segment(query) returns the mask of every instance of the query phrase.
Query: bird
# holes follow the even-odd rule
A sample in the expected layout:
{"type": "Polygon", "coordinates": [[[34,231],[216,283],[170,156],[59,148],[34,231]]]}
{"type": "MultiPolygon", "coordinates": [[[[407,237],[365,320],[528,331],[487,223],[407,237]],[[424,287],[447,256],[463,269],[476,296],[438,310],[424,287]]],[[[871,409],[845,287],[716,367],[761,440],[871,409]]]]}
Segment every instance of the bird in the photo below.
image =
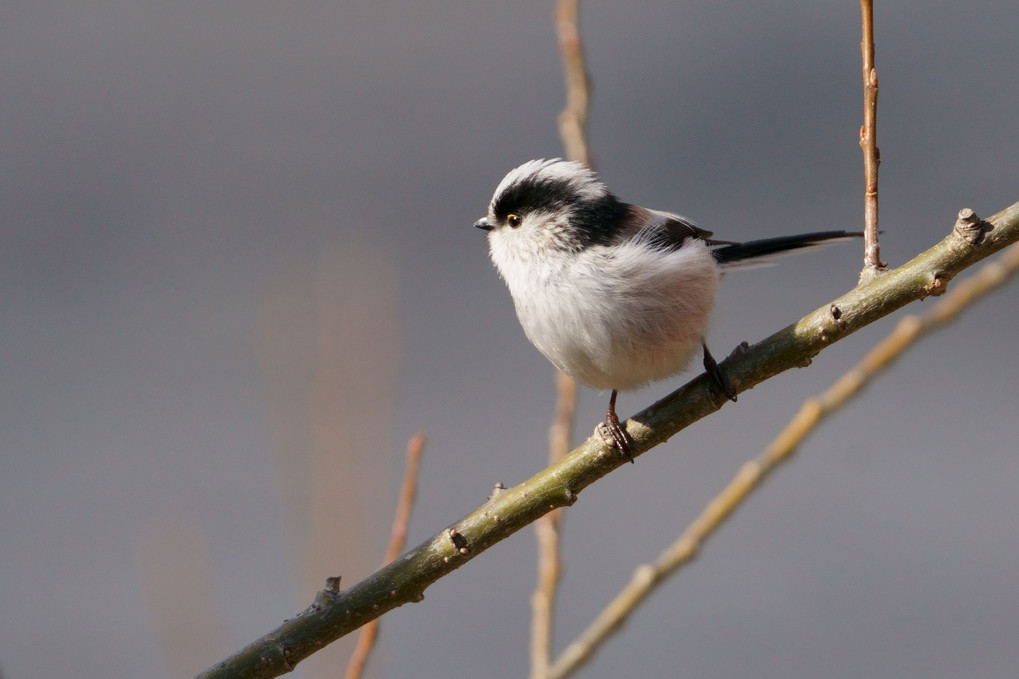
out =
{"type": "Polygon", "coordinates": [[[845,231],[825,231],[743,242],[715,240],[712,233],[680,214],[645,208],[619,200],[593,170],[579,162],[555,158],[531,160],[510,171],[497,186],[484,216],[473,224],[487,233],[490,258],[510,292],[519,322],[529,340],[554,366],[578,382],[598,390],[611,390],[605,422],[598,429],[604,440],[632,462],[630,438],[620,423],[615,409],[618,392],[633,389],[682,373],[701,350],[705,369],[726,397],[735,402],[735,393],[706,346],[705,336],[720,280],[727,271],[766,264],[778,256],[811,249],[863,235],[845,231]]]}

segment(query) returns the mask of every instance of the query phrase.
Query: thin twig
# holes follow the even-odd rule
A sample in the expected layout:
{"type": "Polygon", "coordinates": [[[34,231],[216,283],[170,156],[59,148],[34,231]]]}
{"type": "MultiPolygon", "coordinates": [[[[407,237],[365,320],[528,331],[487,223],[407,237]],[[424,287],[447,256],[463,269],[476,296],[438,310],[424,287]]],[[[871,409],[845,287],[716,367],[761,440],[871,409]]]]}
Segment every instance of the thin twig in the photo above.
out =
{"type": "MultiPolygon", "coordinates": [[[[408,440],[405,458],[404,473],[388,546],[382,563],[383,567],[395,560],[401,553],[405,544],[407,529],[416,494],[420,456],[427,441],[425,432],[418,432],[408,440]]],[[[345,679],[359,679],[377,639],[379,621],[375,618],[364,626],[346,669],[345,679]]]]}
{"type": "Polygon", "coordinates": [[[579,31],[579,0],[558,0],[555,12],[555,23],[561,55],[566,89],[566,103],[558,118],[560,135],[563,142],[567,158],[593,167],[586,139],[586,134],[590,97],[590,82],[585,62],[583,46],[579,31]]]}
{"type": "MultiPolygon", "coordinates": [[[[559,535],[563,512],[560,507],[546,514],[535,522],[535,533],[538,545],[538,571],[537,584],[531,599],[532,613],[531,636],[531,679],[543,679],[547,674],[551,660],[554,626],[553,622],[558,582],[562,572],[559,535]]],[[[549,432],[549,463],[554,464],[563,458],[569,450],[570,438],[576,403],[576,382],[560,371],[556,376],[558,391],[555,417],[549,432]]]]}
{"type": "Polygon", "coordinates": [[[862,26],[863,37],[861,42],[864,101],[864,122],[860,131],[860,144],[863,151],[865,190],[865,218],[864,241],[865,249],[864,268],[860,276],[861,282],[868,280],[887,266],[880,260],[878,206],[878,174],[880,162],[880,153],[877,143],[877,129],[878,74],[875,65],[875,49],[873,27],[873,0],[861,0],[862,26]]]}
{"type": "Polygon", "coordinates": [[[940,301],[923,314],[907,316],[851,369],[819,396],[807,400],[785,428],[756,458],[745,463],[731,481],[705,508],[676,541],[660,554],[653,563],[639,566],[628,583],[582,634],[564,650],[549,672],[549,679],[563,679],[581,667],[629,617],[657,586],[695,558],[704,543],[762,482],[777,467],[791,456],[806,437],[826,418],[848,402],[897,358],[920,339],[955,319],[976,301],[1002,285],[1019,270],[1019,245],[1013,245],[993,261],[982,266],[978,272],[955,285],[940,301]]]}
{"type": "MultiPolygon", "coordinates": [[[[589,81],[579,29],[579,0],[557,0],[554,21],[562,59],[566,96],[566,102],[558,118],[558,124],[566,158],[590,165],[591,161],[587,140],[586,130],[590,99],[589,81]]],[[[531,679],[542,679],[546,677],[552,656],[555,604],[562,568],[559,536],[563,509],[556,509],[535,521],[535,533],[538,547],[537,566],[537,584],[531,598],[532,615],[530,649],[531,679]]],[[[577,388],[572,378],[560,372],[556,376],[557,394],[556,414],[549,432],[549,464],[557,463],[569,450],[577,388]]]]}

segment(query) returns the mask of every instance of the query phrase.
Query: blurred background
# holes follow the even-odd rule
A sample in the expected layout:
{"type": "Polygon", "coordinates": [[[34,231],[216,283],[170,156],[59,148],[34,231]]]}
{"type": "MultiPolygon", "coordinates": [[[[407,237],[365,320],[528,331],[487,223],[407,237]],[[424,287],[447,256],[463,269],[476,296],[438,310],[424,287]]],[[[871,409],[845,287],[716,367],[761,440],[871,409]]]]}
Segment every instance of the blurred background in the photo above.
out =
{"type": "MultiPolygon", "coordinates": [[[[517,484],[543,467],[555,390],[552,370],[519,330],[508,293],[489,262],[484,234],[472,228],[505,171],[531,158],[562,155],[555,121],[564,96],[550,3],[74,1],[0,5],[0,305],[0,670],[4,677],[181,677],[200,671],[303,609],[331,574],[351,585],[375,568],[388,535],[405,443],[419,429],[429,433],[408,545],[415,545],[483,503],[494,483],[517,484]]],[[[1015,339],[1018,328],[1015,285],[982,302],[958,324],[924,342],[811,440],[731,521],[688,570],[667,585],[594,660],[584,676],[1003,677],[1019,669],[1019,521],[1015,339]]],[[[623,200],[684,213],[727,240],[863,226],[859,3],[595,2],[582,5],[582,25],[595,89],[589,140],[601,175],[623,200]]],[[[894,267],[941,239],[964,206],[986,217],[1018,200],[1019,4],[912,1],[877,5],[882,256],[894,267]]],[[[557,649],[574,637],[642,562],[652,559],[783,425],[803,399],[822,390],[895,324],[894,316],[831,347],[810,368],[779,376],[584,492],[567,513],[557,649]]],[[[528,669],[529,599],[535,572],[534,534],[526,529],[427,590],[425,601],[387,614],[369,675],[522,677],[528,669]]],[[[726,278],[709,341],[716,355],[770,334],[854,285],[863,249],[848,244],[726,278]]],[[[606,395],[581,389],[576,438],[587,436],[604,413],[606,395]]],[[[337,676],[350,646],[299,666],[298,677],[337,676]]],[[[620,414],[633,414],[691,375],[619,398],[620,414]]]]}

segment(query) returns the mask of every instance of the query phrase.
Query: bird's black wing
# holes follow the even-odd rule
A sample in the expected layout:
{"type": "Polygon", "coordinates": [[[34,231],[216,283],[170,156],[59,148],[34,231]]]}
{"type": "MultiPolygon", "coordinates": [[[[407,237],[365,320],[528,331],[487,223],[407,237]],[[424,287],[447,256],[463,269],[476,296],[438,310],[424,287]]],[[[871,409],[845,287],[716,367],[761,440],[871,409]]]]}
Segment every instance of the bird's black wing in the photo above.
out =
{"type": "Polygon", "coordinates": [[[650,244],[667,249],[679,248],[688,239],[702,240],[709,245],[732,245],[727,241],[712,240],[712,232],[698,226],[695,222],[678,214],[648,209],[628,204],[621,235],[624,240],[639,239],[650,244]]]}

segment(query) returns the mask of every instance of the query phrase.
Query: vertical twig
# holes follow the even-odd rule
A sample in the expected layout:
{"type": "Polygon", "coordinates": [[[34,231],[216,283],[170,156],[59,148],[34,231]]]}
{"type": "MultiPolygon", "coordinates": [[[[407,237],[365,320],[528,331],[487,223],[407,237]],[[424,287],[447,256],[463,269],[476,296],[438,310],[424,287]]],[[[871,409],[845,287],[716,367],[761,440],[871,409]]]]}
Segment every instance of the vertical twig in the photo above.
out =
{"type": "MultiPolygon", "coordinates": [[[[566,102],[558,118],[558,125],[566,158],[592,166],[586,138],[587,117],[590,101],[590,87],[579,30],[579,0],[557,0],[554,21],[562,60],[566,94],[566,102]]],[[[531,598],[532,614],[531,637],[531,679],[543,679],[547,677],[552,655],[553,625],[555,601],[561,570],[559,535],[562,513],[560,508],[535,521],[535,532],[538,545],[538,564],[537,585],[531,598]]],[[[558,396],[555,416],[549,432],[549,462],[554,463],[563,457],[569,449],[576,398],[576,383],[561,371],[556,378],[558,396]]]]}
{"type": "Polygon", "coordinates": [[[567,158],[593,167],[586,138],[587,130],[587,120],[590,103],[590,82],[586,67],[583,46],[579,31],[579,0],[558,0],[555,12],[555,22],[562,61],[566,92],[566,103],[558,118],[559,130],[567,158]]]}
{"type": "MultiPolygon", "coordinates": [[[[418,432],[407,443],[404,472],[397,507],[392,526],[390,540],[381,565],[389,564],[399,556],[405,543],[407,528],[416,493],[420,457],[428,438],[423,432],[418,432]]],[[[359,679],[377,638],[379,619],[374,619],[363,627],[356,647],[351,657],[346,670],[345,679],[359,679]]]]}
{"type": "MultiPolygon", "coordinates": [[[[531,679],[541,679],[546,678],[552,655],[553,623],[555,600],[561,569],[559,534],[563,513],[561,509],[556,509],[535,521],[535,533],[538,545],[538,571],[537,584],[531,598],[532,614],[531,637],[531,679]]],[[[556,376],[558,394],[555,417],[549,431],[549,463],[553,464],[561,459],[570,449],[570,437],[576,401],[576,383],[564,373],[558,372],[556,376]]]]}
{"type": "Polygon", "coordinates": [[[873,27],[873,0],[861,0],[862,26],[862,73],[864,96],[864,122],[860,132],[860,144],[863,151],[865,190],[865,227],[864,231],[865,247],[864,268],[860,275],[861,283],[870,279],[887,265],[880,260],[878,213],[878,174],[880,162],[880,154],[876,137],[877,103],[879,89],[877,71],[875,65],[875,51],[873,27]]]}

